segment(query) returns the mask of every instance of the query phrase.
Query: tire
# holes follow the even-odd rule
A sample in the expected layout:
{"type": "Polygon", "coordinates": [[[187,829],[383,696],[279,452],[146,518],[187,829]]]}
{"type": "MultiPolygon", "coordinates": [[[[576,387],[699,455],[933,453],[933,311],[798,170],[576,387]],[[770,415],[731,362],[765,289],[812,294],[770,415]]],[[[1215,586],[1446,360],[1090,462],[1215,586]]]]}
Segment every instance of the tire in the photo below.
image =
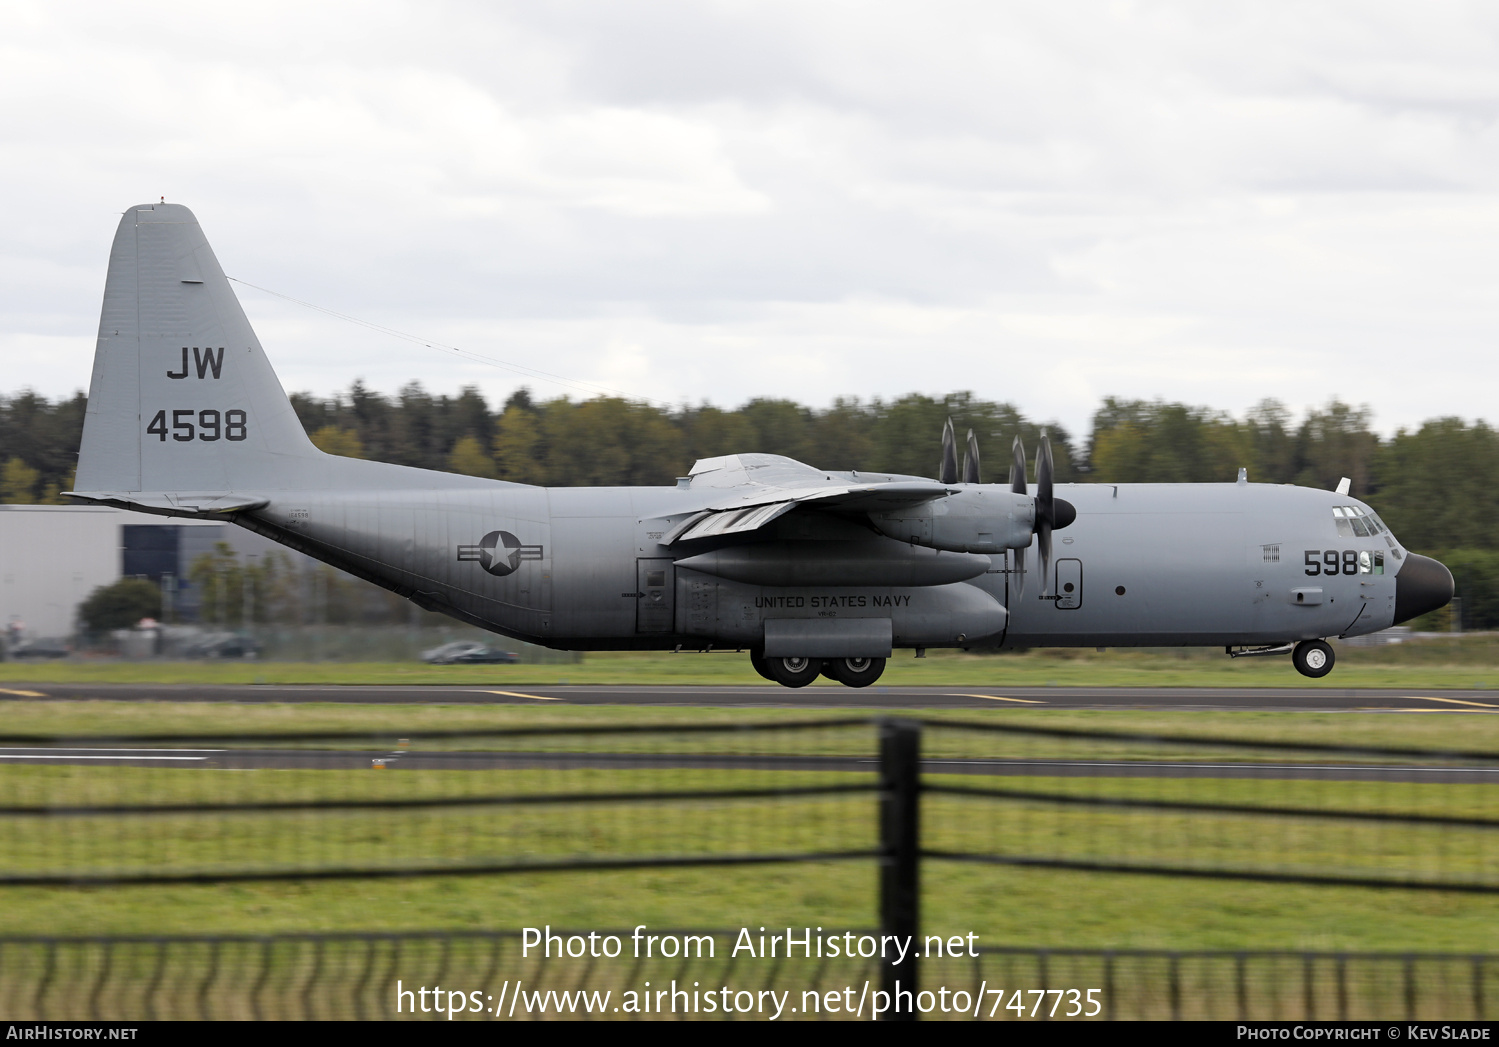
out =
{"type": "Polygon", "coordinates": [[[822,674],[848,687],[865,687],[874,683],[882,674],[886,665],[886,658],[840,658],[825,660],[822,674]]]}
{"type": "Polygon", "coordinates": [[[751,664],[758,675],[767,680],[774,682],[778,682],[770,673],[766,660],[758,651],[751,650],[750,655],[751,664]]]}
{"type": "Polygon", "coordinates": [[[821,659],[800,657],[782,658],[765,658],[767,677],[786,687],[800,688],[812,683],[822,671],[823,663],[821,659]]]}
{"type": "Polygon", "coordinates": [[[1333,649],[1323,640],[1310,640],[1298,643],[1292,652],[1292,661],[1297,671],[1310,678],[1323,678],[1331,672],[1335,663],[1335,655],[1333,649]]]}

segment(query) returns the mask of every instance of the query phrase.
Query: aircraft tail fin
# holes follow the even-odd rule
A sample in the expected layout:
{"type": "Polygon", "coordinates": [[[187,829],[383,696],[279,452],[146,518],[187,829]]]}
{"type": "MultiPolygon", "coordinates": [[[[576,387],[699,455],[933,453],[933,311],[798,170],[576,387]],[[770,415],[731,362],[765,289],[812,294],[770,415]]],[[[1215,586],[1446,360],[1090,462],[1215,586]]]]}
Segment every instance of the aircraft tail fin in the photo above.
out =
{"type": "Polygon", "coordinates": [[[194,215],[186,206],[162,203],[129,208],[120,223],[111,252],[75,487],[79,498],[147,505],[154,500],[122,497],[133,493],[188,492],[196,494],[267,491],[300,485],[324,456],[309,440],[194,215]]]}

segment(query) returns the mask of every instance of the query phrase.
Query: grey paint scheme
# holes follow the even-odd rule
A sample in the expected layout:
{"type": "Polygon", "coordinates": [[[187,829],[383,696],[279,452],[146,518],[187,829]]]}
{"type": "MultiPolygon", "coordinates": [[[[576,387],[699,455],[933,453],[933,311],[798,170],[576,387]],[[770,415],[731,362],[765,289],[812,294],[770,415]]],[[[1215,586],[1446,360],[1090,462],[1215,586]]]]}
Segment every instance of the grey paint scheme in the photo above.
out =
{"type": "Polygon", "coordinates": [[[776,455],[737,455],[698,462],[690,479],[668,488],[550,489],[330,456],[309,442],[191,211],[160,203],[126,211],[111,256],[74,497],[166,515],[224,518],[403,594],[423,606],[519,639],[571,649],[761,648],[769,632],[773,654],[821,657],[883,657],[896,647],[1258,645],[1375,631],[1391,624],[1395,612],[1397,555],[1385,539],[1338,537],[1331,508],[1359,502],[1330,492],[1255,484],[1163,485],[1059,485],[1056,493],[1077,507],[1077,520],[1058,536],[1050,576],[1017,589],[1014,548],[1030,545],[1036,500],[998,485],[945,485],[920,477],[824,472],[776,455]],[[1385,551],[1389,574],[1306,577],[1301,561],[1304,548],[1385,551]],[[509,573],[491,573],[472,551],[486,534],[508,532],[528,550],[509,573]],[[245,412],[238,440],[221,428],[232,410],[245,412]],[[1265,546],[1279,546],[1279,561],[1267,562],[1265,546]],[[166,430],[147,433],[159,411],[166,430]],[[209,349],[224,352],[216,373],[209,349]]]}

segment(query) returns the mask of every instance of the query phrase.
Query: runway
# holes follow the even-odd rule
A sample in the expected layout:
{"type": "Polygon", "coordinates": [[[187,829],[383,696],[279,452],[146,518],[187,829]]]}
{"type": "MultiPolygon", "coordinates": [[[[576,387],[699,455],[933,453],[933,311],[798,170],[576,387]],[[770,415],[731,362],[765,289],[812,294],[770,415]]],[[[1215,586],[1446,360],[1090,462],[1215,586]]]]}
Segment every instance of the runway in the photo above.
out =
{"type": "MultiPolygon", "coordinates": [[[[0,701],[88,701],[418,705],[603,706],[800,709],[825,713],[948,710],[1198,710],[1484,714],[1499,712],[1499,694],[1481,690],[1421,694],[1402,690],[1307,688],[1260,689],[1146,688],[812,687],[794,690],[771,686],[550,685],[493,687],[465,686],[7,684],[0,688],[0,701]]],[[[266,747],[195,749],[162,747],[0,747],[0,765],[37,764],[238,769],[261,768],[463,770],[559,768],[712,768],[734,770],[874,772],[873,757],[659,753],[432,751],[266,747]]],[[[980,776],[1251,778],[1499,784],[1499,765],[1353,765],[1316,759],[1245,763],[1190,758],[1183,752],[1183,760],[925,759],[923,773],[980,776]]]]}
{"type": "MultiPolygon", "coordinates": [[[[267,769],[367,770],[377,765],[383,770],[694,769],[729,771],[809,771],[876,774],[879,761],[873,756],[833,756],[760,754],[444,751],[258,748],[36,747],[0,747],[0,764],[154,767],[243,770],[267,769]]],[[[964,758],[923,758],[922,774],[1003,777],[1258,779],[1466,784],[1499,784],[1499,763],[1485,767],[1468,762],[1453,766],[1337,763],[1315,761],[1230,762],[1198,759],[1167,760],[964,758]]]]}
{"type": "Polygon", "coordinates": [[[956,685],[943,687],[876,686],[863,689],[815,686],[797,690],[772,686],[616,685],[478,685],[454,686],[40,684],[7,683],[0,687],[0,701],[75,700],[271,703],[434,704],[542,705],[547,704],[844,710],[1021,709],[1302,711],[1307,712],[1499,712],[1499,690],[1442,691],[1318,688],[1152,688],[1018,687],[956,685]]]}

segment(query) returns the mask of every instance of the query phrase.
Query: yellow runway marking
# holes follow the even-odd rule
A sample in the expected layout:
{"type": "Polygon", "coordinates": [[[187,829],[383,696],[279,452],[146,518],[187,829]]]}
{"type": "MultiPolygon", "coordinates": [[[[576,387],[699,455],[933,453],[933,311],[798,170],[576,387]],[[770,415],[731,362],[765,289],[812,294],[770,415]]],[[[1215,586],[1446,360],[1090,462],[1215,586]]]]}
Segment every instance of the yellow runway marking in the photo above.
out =
{"type": "Polygon", "coordinates": [[[1499,714],[1499,708],[1495,708],[1493,711],[1460,709],[1442,709],[1426,707],[1364,707],[1355,711],[1401,712],[1414,713],[1437,712],[1466,712],[1473,713],[1484,711],[1486,715],[1499,714]]]}
{"type": "Polygon", "coordinates": [[[481,690],[475,689],[469,693],[485,693],[518,698],[547,701],[559,701],[564,700],[559,698],[514,692],[495,690],[481,690]]]}
{"type": "Polygon", "coordinates": [[[949,694],[945,696],[967,697],[1027,704],[1049,704],[1043,701],[1001,696],[981,694],[949,694]]]}
{"type": "Polygon", "coordinates": [[[1409,700],[1416,700],[1438,702],[1477,707],[1484,708],[1499,708],[1499,706],[1493,704],[1447,698],[1422,696],[1408,696],[1409,700]]]}
{"type": "Polygon", "coordinates": [[[5,694],[24,697],[46,697],[46,695],[40,692],[21,690],[13,690],[0,688],[0,694],[5,694]]]}

